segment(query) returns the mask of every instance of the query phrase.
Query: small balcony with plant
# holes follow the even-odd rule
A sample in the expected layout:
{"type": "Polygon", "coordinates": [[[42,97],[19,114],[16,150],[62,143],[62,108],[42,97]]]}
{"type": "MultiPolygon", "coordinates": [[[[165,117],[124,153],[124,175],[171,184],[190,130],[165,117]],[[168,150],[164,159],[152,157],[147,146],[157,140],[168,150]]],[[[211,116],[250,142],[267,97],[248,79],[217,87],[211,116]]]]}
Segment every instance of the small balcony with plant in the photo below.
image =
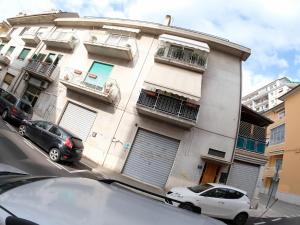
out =
{"type": "Polygon", "coordinates": [[[99,55],[110,57],[117,58],[129,61],[133,60],[134,57],[137,52],[137,49],[136,38],[125,35],[117,34],[102,34],[94,32],[92,32],[89,36],[88,40],[84,42],[84,44],[87,50],[90,54],[99,55]]]}
{"type": "Polygon", "coordinates": [[[185,98],[162,92],[157,91],[157,92],[142,89],[139,96],[136,107],[139,113],[147,115],[167,122],[172,123],[185,128],[190,128],[196,125],[199,108],[199,105],[190,102],[185,98]]]}
{"type": "Polygon", "coordinates": [[[77,38],[75,37],[75,33],[71,31],[56,31],[48,37],[44,39],[43,40],[47,47],[48,48],[62,49],[71,51],[75,49],[77,38]]]}
{"type": "Polygon", "coordinates": [[[65,68],[61,78],[60,77],[60,82],[64,85],[69,89],[75,92],[101,100],[105,102],[113,104],[119,100],[120,94],[119,87],[115,79],[110,78],[106,79],[105,82],[101,81],[100,79],[98,83],[96,78],[101,77],[101,74],[95,74],[87,72],[73,68],[65,68]],[[92,82],[93,79],[97,82],[92,82]]]}

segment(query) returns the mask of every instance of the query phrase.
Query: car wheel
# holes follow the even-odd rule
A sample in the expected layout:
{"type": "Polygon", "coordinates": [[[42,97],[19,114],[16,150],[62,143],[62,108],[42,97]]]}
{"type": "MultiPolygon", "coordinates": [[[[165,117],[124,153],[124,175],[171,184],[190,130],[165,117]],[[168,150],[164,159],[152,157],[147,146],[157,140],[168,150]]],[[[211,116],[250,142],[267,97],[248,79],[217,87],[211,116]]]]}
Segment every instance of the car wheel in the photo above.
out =
{"type": "Polygon", "coordinates": [[[49,156],[50,160],[54,162],[58,162],[60,159],[61,154],[60,150],[56,148],[52,148],[49,152],[49,156]]]}
{"type": "Polygon", "coordinates": [[[21,125],[18,130],[18,133],[22,136],[24,137],[25,135],[26,129],[25,125],[21,125]]]}
{"type": "Polygon", "coordinates": [[[2,119],[5,120],[6,120],[8,115],[8,111],[6,110],[5,109],[2,113],[2,119]]]}
{"type": "Polygon", "coordinates": [[[187,202],[183,203],[181,203],[178,207],[183,209],[191,211],[197,213],[201,214],[201,210],[200,208],[195,206],[191,203],[187,202]]]}
{"type": "Polygon", "coordinates": [[[247,222],[248,216],[248,214],[246,213],[240,213],[234,218],[233,223],[235,225],[243,225],[247,222]]]}

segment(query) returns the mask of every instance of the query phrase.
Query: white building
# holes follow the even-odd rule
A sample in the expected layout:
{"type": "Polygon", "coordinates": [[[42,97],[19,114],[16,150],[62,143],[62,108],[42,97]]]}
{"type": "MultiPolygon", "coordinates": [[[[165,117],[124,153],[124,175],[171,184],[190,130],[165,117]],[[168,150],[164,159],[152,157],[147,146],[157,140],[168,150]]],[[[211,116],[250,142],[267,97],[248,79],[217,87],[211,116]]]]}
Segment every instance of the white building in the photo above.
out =
{"type": "Polygon", "coordinates": [[[283,77],[272,82],[253,92],[247,95],[242,98],[242,103],[252,109],[258,112],[263,112],[268,110],[274,107],[282,102],[279,98],[281,96],[286,93],[294,87],[298,85],[300,83],[290,81],[287,77],[283,77]]]}
{"type": "Polygon", "coordinates": [[[241,87],[242,63],[250,56],[250,49],[241,46],[224,39],[198,32],[171,26],[170,17],[166,17],[165,24],[120,19],[96,18],[81,18],[75,13],[52,12],[43,14],[19,16],[7,19],[12,29],[7,33],[1,34],[3,47],[1,51],[5,60],[1,60],[0,85],[21,97],[27,98],[34,107],[34,118],[52,121],[70,130],[82,138],[85,146],[84,155],[99,165],[124,174],[140,181],[162,188],[169,188],[175,185],[186,185],[199,183],[224,181],[232,158],[238,131],[241,102],[241,87]]]}

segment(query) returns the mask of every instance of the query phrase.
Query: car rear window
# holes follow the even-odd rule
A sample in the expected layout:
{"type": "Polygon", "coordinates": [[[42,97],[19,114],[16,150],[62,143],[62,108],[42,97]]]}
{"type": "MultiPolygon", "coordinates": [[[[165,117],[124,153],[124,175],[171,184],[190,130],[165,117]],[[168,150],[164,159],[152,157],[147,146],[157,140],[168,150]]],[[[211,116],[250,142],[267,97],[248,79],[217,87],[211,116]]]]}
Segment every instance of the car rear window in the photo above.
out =
{"type": "Polygon", "coordinates": [[[213,187],[212,185],[208,184],[200,184],[202,185],[197,185],[192,187],[188,187],[188,189],[196,193],[200,193],[208,189],[213,187]]]}
{"type": "Polygon", "coordinates": [[[32,112],[32,106],[27,103],[26,103],[22,101],[20,101],[18,105],[19,108],[26,113],[31,114],[32,112]]]}
{"type": "Polygon", "coordinates": [[[11,103],[14,104],[17,102],[17,98],[14,96],[6,92],[5,94],[4,92],[4,98],[11,103]]]}
{"type": "Polygon", "coordinates": [[[71,138],[73,143],[75,147],[75,148],[82,149],[84,148],[82,147],[84,147],[81,139],[76,138],[72,137],[74,138],[71,138]]]}

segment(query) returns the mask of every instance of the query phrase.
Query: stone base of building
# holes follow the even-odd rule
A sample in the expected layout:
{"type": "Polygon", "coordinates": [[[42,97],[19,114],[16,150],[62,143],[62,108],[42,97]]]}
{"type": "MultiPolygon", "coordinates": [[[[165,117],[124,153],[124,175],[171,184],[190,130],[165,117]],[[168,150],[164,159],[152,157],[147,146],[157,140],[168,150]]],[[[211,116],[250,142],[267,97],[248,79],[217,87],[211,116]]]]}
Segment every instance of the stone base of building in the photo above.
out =
{"type": "Polygon", "coordinates": [[[287,193],[277,192],[276,195],[277,198],[282,201],[293,204],[298,205],[300,206],[300,195],[298,195],[287,193]]]}

